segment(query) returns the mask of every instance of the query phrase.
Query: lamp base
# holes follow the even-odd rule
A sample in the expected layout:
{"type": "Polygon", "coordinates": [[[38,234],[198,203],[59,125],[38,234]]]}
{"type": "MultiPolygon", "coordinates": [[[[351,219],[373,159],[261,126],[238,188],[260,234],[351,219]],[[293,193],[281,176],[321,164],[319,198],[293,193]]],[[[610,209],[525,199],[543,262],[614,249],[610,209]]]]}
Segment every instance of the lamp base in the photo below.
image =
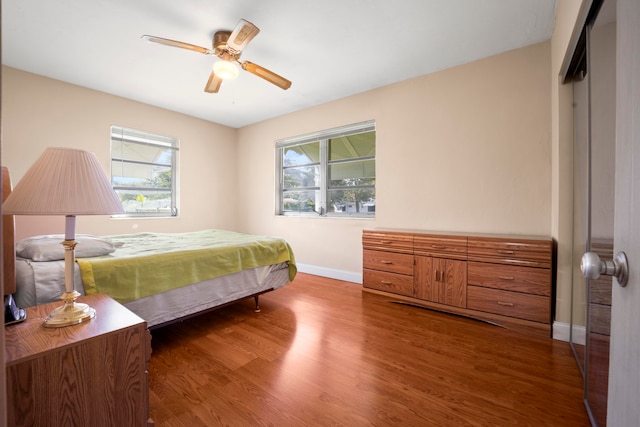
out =
{"type": "Polygon", "coordinates": [[[95,317],[96,311],[87,304],[81,303],[76,303],[75,301],[80,295],[80,293],[76,291],[71,292],[64,292],[61,297],[65,304],[53,310],[43,321],[43,326],[53,328],[64,327],[81,323],[89,320],[95,317]]]}

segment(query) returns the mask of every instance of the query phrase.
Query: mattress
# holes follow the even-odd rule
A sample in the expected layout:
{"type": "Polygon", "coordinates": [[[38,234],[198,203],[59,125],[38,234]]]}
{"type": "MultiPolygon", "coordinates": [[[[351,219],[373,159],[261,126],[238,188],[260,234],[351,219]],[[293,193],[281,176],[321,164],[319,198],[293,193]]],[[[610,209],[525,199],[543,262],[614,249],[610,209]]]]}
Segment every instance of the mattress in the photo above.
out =
{"type": "MultiPolygon", "coordinates": [[[[61,260],[45,262],[38,262],[18,257],[16,260],[16,280],[17,286],[14,298],[18,307],[24,308],[47,303],[59,300],[61,295],[65,289],[65,262],[61,260]]],[[[74,278],[75,290],[84,295],[84,289],[81,278],[80,270],[78,265],[74,263],[75,267],[74,278]]]]}
{"type": "MultiPolygon", "coordinates": [[[[149,328],[151,328],[241,299],[281,287],[289,282],[289,273],[288,262],[258,267],[180,287],[122,304],[146,321],[149,328]]],[[[17,290],[14,296],[18,307],[23,308],[59,300],[64,290],[64,261],[35,262],[29,259],[17,258],[16,265],[17,290]]],[[[84,288],[79,267],[75,264],[74,282],[76,291],[84,295],[84,288]]]]}

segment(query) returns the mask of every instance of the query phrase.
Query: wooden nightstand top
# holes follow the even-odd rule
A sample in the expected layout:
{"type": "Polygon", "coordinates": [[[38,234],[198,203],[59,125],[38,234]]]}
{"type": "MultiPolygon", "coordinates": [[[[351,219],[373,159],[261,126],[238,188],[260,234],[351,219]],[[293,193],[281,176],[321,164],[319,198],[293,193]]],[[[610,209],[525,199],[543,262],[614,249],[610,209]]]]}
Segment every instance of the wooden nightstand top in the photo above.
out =
{"type": "Polygon", "coordinates": [[[27,319],[21,323],[5,326],[5,361],[7,366],[39,356],[74,344],[80,341],[90,339],[141,324],[145,324],[144,320],[105,294],[82,296],[76,301],[87,303],[96,310],[96,316],[91,320],[75,325],[59,328],[45,328],[42,324],[43,319],[54,309],[62,305],[62,301],[26,308],[27,319]]]}

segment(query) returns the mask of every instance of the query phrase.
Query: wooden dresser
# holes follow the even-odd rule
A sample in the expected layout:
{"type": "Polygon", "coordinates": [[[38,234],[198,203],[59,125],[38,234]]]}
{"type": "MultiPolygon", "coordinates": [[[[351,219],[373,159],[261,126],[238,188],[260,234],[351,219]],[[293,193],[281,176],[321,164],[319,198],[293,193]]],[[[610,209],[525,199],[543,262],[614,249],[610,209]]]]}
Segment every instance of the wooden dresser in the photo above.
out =
{"type": "Polygon", "coordinates": [[[553,312],[553,261],[554,257],[553,240],[547,237],[445,233],[393,230],[364,230],[362,238],[363,246],[363,290],[393,296],[419,305],[468,316],[550,336],[553,312]]]}
{"type": "Polygon", "coordinates": [[[62,328],[44,328],[41,321],[54,309],[63,303],[58,302],[27,308],[27,321],[5,327],[5,353],[7,388],[7,416],[8,426],[145,426],[152,424],[149,418],[147,367],[151,352],[151,337],[144,321],[124,307],[105,295],[93,295],[79,298],[78,302],[84,302],[96,309],[96,317],[84,323],[62,328]]]}

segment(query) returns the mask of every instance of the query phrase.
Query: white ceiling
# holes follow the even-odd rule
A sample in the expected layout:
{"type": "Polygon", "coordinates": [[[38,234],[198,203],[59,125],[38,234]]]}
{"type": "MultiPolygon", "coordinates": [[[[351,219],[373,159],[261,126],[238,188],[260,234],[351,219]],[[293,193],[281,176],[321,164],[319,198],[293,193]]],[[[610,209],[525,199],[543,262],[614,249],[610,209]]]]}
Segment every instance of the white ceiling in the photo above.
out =
{"type": "Polygon", "coordinates": [[[499,53],[550,39],[554,26],[556,0],[203,0],[3,0],[2,5],[2,63],[8,66],[161,107],[236,128],[499,53]],[[203,92],[215,57],[146,42],[140,38],[143,33],[209,47],[214,32],[221,29],[232,30],[241,17],[252,22],[262,30],[244,50],[241,58],[261,65],[291,80],[293,87],[285,91],[245,71],[235,80],[224,83],[218,95],[203,92]]]}

